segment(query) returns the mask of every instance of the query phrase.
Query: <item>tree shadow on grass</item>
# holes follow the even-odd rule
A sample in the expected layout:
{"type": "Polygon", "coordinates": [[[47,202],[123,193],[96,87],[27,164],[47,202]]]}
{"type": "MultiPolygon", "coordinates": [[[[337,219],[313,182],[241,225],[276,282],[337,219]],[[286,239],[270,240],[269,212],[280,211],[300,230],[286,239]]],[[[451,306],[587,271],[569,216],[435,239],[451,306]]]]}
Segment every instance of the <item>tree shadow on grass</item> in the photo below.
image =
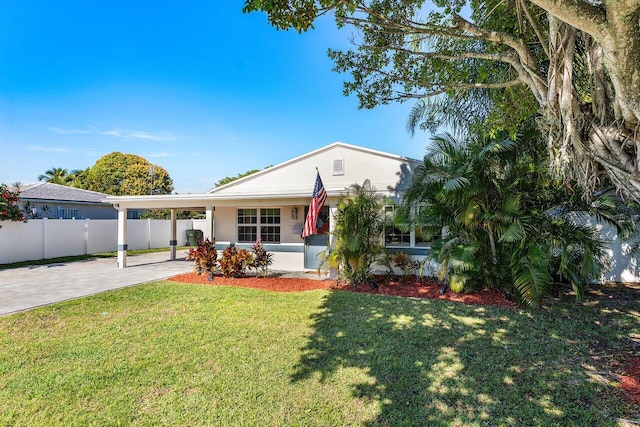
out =
{"type": "Polygon", "coordinates": [[[555,317],[553,313],[541,311],[535,313],[494,307],[470,306],[442,301],[422,300],[334,291],[329,294],[313,318],[312,332],[292,375],[292,381],[303,381],[317,376],[322,382],[343,381],[335,377],[346,368],[357,368],[371,379],[351,386],[354,399],[378,403],[379,411],[377,418],[367,421],[364,425],[615,425],[615,414],[625,409],[608,386],[591,381],[583,367],[585,356],[594,340],[606,341],[611,334],[592,323],[585,325],[585,317],[594,313],[555,317]]]}

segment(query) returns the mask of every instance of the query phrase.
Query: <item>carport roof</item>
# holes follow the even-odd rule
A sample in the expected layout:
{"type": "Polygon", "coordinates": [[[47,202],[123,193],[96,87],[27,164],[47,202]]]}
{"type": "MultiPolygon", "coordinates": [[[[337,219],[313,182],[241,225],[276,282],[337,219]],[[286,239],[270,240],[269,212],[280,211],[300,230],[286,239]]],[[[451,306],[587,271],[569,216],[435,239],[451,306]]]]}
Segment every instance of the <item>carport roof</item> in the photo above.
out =
{"type": "MultiPolygon", "coordinates": [[[[263,206],[284,204],[301,205],[308,204],[312,193],[304,192],[283,194],[279,193],[266,193],[251,195],[227,195],[211,193],[192,194],[129,196],[108,196],[101,201],[113,204],[115,208],[160,209],[203,209],[207,206],[235,206],[239,203],[250,201],[260,202],[263,206]]],[[[346,194],[346,188],[327,189],[327,197],[340,197],[346,194]]]]}

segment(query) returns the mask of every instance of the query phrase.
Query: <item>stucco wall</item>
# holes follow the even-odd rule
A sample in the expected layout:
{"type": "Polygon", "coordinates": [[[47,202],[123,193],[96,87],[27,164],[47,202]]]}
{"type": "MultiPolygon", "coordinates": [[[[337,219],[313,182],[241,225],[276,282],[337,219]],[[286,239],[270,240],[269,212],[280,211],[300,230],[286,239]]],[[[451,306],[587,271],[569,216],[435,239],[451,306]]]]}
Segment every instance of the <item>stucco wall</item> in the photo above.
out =
{"type": "Polygon", "coordinates": [[[355,183],[362,184],[365,179],[369,179],[371,184],[380,192],[384,192],[391,197],[396,197],[410,182],[412,169],[417,164],[401,157],[350,146],[335,145],[328,148],[265,170],[237,183],[232,183],[213,192],[217,194],[240,197],[244,195],[250,196],[258,194],[274,193],[281,194],[307,194],[311,195],[315,181],[317,167],[321,176],[324,186],[328,192],[335,190],[342,191],[355,183]],[[343,168],[342,173],[335,173],[333,163],[337,161],[342,162],[343,168]]]}

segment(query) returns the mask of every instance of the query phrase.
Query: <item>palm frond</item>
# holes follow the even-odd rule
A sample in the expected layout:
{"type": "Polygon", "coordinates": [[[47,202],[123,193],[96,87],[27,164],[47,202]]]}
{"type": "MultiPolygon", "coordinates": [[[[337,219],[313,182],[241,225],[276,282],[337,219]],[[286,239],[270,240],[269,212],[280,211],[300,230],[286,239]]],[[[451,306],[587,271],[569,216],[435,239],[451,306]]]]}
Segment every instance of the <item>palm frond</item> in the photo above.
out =
{"type": "Polygon", "coordinates": [[[513,222],[499,238],[499,242],[510,243],[518,242],[523,241],[527,237],[527,233],[525,228],[521,224],[517,222],[513,222]]]}
{"type": "Polygon", "coordinates": [[[518,291],[523,302],[528,306],[535,307],[539,305],[543,296],[548,289],[551,281],[551,276],[549,270],[549,256],[542,251],[540,247],[536,245],[532,245],[525,253],[515,253],[512,259],[512,267],[514,271],[514,286],[518,291]]]}

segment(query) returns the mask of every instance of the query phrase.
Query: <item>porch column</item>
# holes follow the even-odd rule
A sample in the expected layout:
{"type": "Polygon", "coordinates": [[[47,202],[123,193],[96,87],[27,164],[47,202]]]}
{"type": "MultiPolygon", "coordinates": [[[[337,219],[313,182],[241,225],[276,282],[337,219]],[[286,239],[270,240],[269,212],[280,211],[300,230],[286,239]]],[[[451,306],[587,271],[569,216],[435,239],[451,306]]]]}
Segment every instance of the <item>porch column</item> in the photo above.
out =
{"type": "MultiPolygon", "coordinates": [[[[331,203],[329,206],[329,218],[330,216],[329,223],[330,224],[329,231],[329,247],[334,249],[336,243],[334,234],[335,228],[335,221],[338,211],[338,207],[336,203],[331,203]]],[[[329,279],[336,279],[338,272],[336,267],[330,267],[329,272],[329,279]]]]}
{"type": "Polygon", "coordinates": [[[214,240],[214,215],[215,207],[211,206],[206,206],[206,220],[204,236],[205,239],[208,238],[213,242],[214,240]]]}
{"type": "Polygon", "coordinates": [[[170,245],[170,260],[174,261],[176,258],[177,236],[177,209],[173,208],[171,210],[171,239],[169,243],[170,245]]]}
{"type": "Polygon", "coordinates": [[[127,246],[127,208],[118,208],[118,233],[117,248],[118,254],[117,258],[118,262],[118,268],[126,268],[127,246]]]}

